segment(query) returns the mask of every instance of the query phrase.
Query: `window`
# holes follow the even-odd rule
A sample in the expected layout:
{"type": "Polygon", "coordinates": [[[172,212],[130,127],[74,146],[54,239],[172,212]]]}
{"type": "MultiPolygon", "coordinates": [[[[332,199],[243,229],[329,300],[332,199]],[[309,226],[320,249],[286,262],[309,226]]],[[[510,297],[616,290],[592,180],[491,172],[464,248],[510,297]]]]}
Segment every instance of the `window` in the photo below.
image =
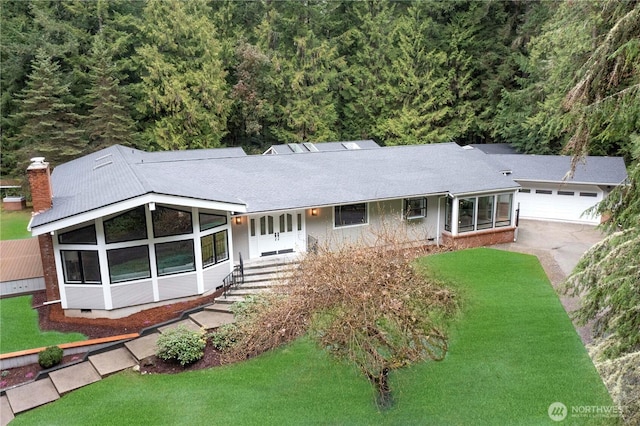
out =
{"type": "Polygon", "coordinates": [[[62,233],[58,235],[58,240],[60,244],[97,244],[95,224],[94,226],[93,224],[88,226],[76,229],[68,232],[62,233]]]}
{"type": "Polygon", "coordinates": [[[558,190],[557,193],[558,195],[567,196],[574,196],[574,192],[572,191],[566,191],[558,190]]]}
{"type": "Polygon", "coordinates": [[[512,203],[513,195],[511,194],[502,194],[497,196],[497,209],[496,214],[495,227],[510,226],[511,222],[512,203]]]}
{"type": "Polygon", "coordinates": [[[151,278],[148,246],[138,246],[119,249],[107,250],[107,256],[111,283],[140,279],[151,278]]]}
{"type": "Polygon", "coordinates": [[[493,226],[494,200],[494,195],[490,196],[478,197],[477,225],[477,230],[492,228],[493,226]]]}
{"type": "Polygon", "coordinates": [[[422,218],[426,217],[427,201],[425,197],[416,198],[406,199],[404,205],[404,213],[406,219],[413,219],[422,218]]]}
{"type": "Polygon", "coordinates": [[[520,187],[519,192],[524,193],[531,193],[531,189],[525,188],[521,188],[520,187]]]}
{"type": "MultiPolygon", "coordinates": [[[[512,212],[513,194],[501,194],[497,195],[492,195],[461,199],[457,200],[459,209],[458,214],[458,232],[467,232],[502,227],[511,225],[512,212]]],[[[451,231],[451,212],[453,205],[453,201],[448,198],[445,208],[445,230],[451,231]]]]}
{"type": "Polygon", "coordinates": [[[227,223],[227,218],[226,216],[211,214],[201,213],[199,214],[200,226],[200,230],[203,231],[217,227],[223,225],[227,223]]]}
{"type": "Polygon", "coordinates": [[[170,208],[158,206],[155,211],[152,211],[153,232],[155,237],[161,237],[177,235],[188,234],[193,232],[191,213],[170,208]]]}
{"type": "Polygon", "coordinates": [[[104,222],[104,227],[106,243],[112,243],[138,240],[147,238],[147,231],[145,213],[145,207],[141,206],[105,221],[104,222]]]}
{"type": "Polygon", "coordinates": [[[183,240],[179,241],[155,244],[157,271],[159,276],[191,271],[195,271],[195,261],[193,240],[183,240]]]}
{"type": "Polygon", "coordinates": [[[101,284],[101,279],[98,254],[98,251],[76,251],[62,250],[61,252],[63,267],[65,283],[80,284],[101,284]]]}
{"type": "Polygon", "coordinates": [[[222,262],[229,259],[228,248],[227,231],[225,230],[220,232],[201,237],[202,260],[203,266],[207,266],[222,262]]]}
{"type": "Polygon", "coordinates": [[[345,205],[339,206],[335,206],[334,211],[335,216],[334,221],[335,227],[365,224],[368,223],[367,207],[367,203],[361,203],[357,204],[345,205]]]}
{"type": "Polygon", "coordinates": [[[475,227],[475,206],[476,198],[469,198],[465,199],[459,199],[459,221],[458,232],[464,232],[473,231],[475,227]]]}
{"type": "Polygon", "coordinates": [[[451,232],[452,215],[453,205],[453,199],[448,197],[446,198],[445,211],[445,230],[451,232]]]}
{"type": "Polygon", "coordinates": [[[552,190],[548,190],[536,189],[535,192],[537,194],[551,195],[553,192],[552,190]]]}
{"type": "Polygon", "coordinates": [[[582,197],[597,197],[597,193],[591,192],[581,192],[578,194],[582,197]]]}

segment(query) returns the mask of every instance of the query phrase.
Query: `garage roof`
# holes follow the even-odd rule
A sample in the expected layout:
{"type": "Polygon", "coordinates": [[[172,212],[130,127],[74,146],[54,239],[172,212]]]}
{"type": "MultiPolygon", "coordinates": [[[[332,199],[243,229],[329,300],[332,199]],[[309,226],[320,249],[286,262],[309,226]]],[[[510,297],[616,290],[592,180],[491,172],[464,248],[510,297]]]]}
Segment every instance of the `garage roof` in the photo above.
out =
{"type": "Polygon", "coordinates": [[[571,169],[571,156],[540,155],[512,154],[491,154],[486,156],[494,161],[499,169],[511,172],[510,177],[517,181],[555,182],[562,183],[577,183],[614,186],[622,183],[628,178],[623,157],[608,157],[588,156],[576,166],[573,176],[568,176],[571,169]]]}

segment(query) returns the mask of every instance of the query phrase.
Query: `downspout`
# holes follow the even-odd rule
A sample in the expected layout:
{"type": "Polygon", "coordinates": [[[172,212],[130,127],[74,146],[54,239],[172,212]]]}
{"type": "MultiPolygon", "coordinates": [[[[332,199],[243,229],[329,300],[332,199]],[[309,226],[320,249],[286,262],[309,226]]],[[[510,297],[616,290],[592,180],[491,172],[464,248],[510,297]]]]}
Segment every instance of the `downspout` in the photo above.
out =
{"type": "Polygon", "coordinates": [[[440,233],[441,235],[440,227],[441,207],[441,201],[442,197],[438,197],[438,205],[437,224],[436,239],[436,243],[437,247],[440,247],[440,233]]]}

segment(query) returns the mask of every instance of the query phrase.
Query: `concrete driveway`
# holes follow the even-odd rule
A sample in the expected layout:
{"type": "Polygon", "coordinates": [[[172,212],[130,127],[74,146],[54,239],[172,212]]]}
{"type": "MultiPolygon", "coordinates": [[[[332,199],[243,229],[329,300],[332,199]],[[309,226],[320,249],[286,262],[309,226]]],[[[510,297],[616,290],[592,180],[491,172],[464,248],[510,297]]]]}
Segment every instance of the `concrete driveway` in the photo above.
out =
{"type": "Polygon", "coordinates": [[[506,249],[512,251],[533,252],[544,251],[551,255],[562,271],[565,276],[569,275],[578,262],[583,253],[602,239],[604,235],[595,226],[578,224],[529,220],[521,220],[517,230],[517,242],[500,245],[506,249]]]}
{"type": "MultiPolygon", "coordinates": [[[[582,255],[592,246],[603,239],[604,235],[598,228],[588,225],[554,222],[527,220],[521,220],[517,233],[517,241],[510,243],[497,245],[496,248],[536,255],[540,261],[552,284],[556,290],[565,280],[577,264],[582,255]]],[[[569,297],[558,293],[561,301],[568,314],[579,307],[580,301],[578,297],[569,297]]],[[[576,330],[582,339],[583,343],[587,344],[591,342],[591,326],[578,327],[574,324],[576,330]]]]}

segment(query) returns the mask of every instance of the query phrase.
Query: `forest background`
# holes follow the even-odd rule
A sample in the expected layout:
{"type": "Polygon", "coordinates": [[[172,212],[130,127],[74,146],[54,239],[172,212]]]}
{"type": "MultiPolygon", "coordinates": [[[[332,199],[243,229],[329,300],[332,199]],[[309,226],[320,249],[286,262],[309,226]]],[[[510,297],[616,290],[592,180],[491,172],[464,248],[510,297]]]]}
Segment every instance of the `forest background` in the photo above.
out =
{"type": "Polygon", "coordinates": [[[373,139],[383,145],[448,142],[469,143],[509,142],[525,153],[557,154],[567,147],[580,154],[621,155],[631,162],[640,122],[640,6],[634,1],[364,1],[237,1],[177,0],[1,1],[1,173],[3,177],[22,177],[30,156],[43,155],[54,165],[116,143],[147,150],[160,150],[238,146],[256,154],[277,143],[373,139]]]}

